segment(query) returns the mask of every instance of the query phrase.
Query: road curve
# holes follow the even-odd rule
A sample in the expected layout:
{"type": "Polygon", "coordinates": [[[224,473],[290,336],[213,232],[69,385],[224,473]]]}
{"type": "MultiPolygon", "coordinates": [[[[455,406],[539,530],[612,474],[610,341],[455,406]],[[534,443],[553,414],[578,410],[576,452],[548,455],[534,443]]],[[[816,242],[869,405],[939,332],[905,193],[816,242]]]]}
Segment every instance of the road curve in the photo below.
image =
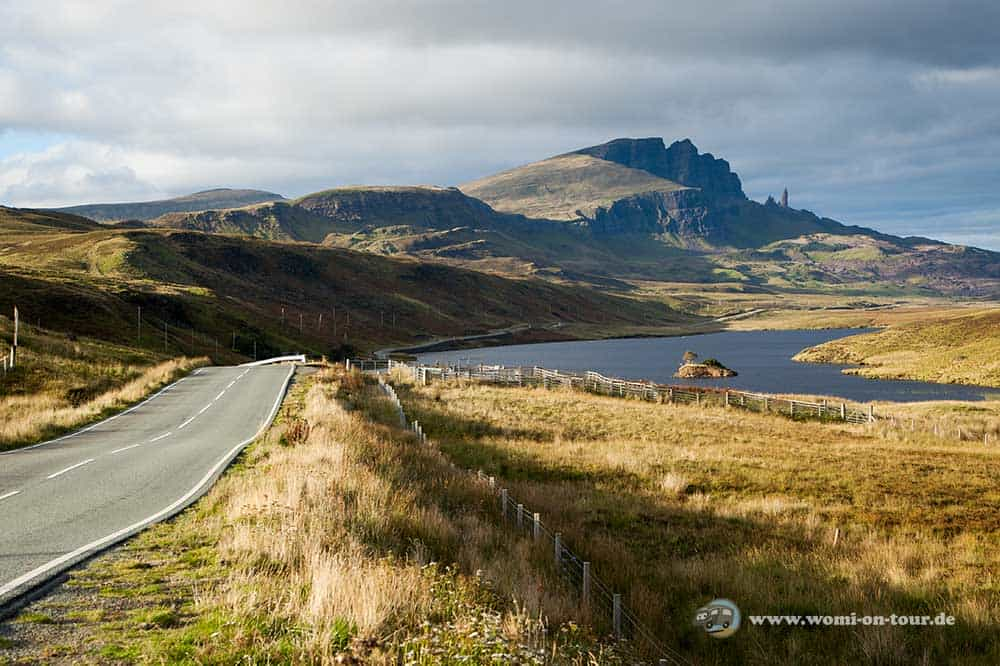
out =
{"type": "Polygon", "coordinates": [[[155,522],[174,515],[203,495],[237,454],[272,422],[294,370],[294,365],[258,367],[206,367],[173,384],[126,412],[57,440],[0,454],[0,608],[58,573],[155,522]]]}

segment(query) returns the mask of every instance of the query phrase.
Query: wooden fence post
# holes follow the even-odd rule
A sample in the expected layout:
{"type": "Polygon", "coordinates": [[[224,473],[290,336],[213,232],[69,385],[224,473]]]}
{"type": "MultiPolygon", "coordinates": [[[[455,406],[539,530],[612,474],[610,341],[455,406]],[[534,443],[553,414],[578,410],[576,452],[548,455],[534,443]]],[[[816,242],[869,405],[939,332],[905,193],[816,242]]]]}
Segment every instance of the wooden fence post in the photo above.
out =
{"type": "Polygon", "coordinates": [[[562,556],[561,533],[557,532],[554,536],[554,551],[555,561],[557,565],[561,565],[562,556]]]}
{"type": "Polygon", "coordinates": [[[523,524],[523,504],[520,503],[516,505],[516,525],[518,529],[522,528],[523,524]]]}
{"type": "Polygon", "coordinates": [[[729,407],[730,403],[730,397],[729,392],[727,389],[725,392],[724,403],[725,407],[729,407]]]}
{"type": "Polygon", "coordinates": [[[874,408],[872,404],[869,404],[868,409],[868,418],[869,422],[873,422],[875,421],[874,412],[874,408]]]}
{"type": "Polygon", "coordinates": [[[847,403],[842,403],[840,409],[841,420],[847,421],[846,404],[847,403]]]}
{"type": "Polygon", "coordinates": [[[589,608],[590,604],[591,580],[591,565],[589,561],[583,562],[582,581],[582,603],[585,608],[589,608]]]}
{"type": "Polygon", "coordinates": [[[501,502],[502,516],[505,522],[507,518],[508,490],[504,487],[501,491],[501,502]]]}
{"type": "Polygon", "coordinates": [[[539,541],[541,534],[541,530],[540,515],[537,511],[533,515],[533,538],[535,542],[539,541]]]}

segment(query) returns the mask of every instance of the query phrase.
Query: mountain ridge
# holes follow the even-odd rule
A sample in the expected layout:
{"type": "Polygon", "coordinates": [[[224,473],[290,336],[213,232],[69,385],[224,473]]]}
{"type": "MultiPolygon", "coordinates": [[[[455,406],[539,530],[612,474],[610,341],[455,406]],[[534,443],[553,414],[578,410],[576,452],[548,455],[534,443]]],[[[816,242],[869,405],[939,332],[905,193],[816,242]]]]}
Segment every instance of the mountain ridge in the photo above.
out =
{"type": "Polygon", "coordinates": [[[283,196],[270,192],[251,189],[215,188],[180,196],[158,200],[131,202],[85,204],[47,209],[56,212],[75,214],[101,222],[110,222],[130,220],[147,221],[168,213],[200,211],[214,209],[231,208],[269,201],[284,200],[283,196]]]}

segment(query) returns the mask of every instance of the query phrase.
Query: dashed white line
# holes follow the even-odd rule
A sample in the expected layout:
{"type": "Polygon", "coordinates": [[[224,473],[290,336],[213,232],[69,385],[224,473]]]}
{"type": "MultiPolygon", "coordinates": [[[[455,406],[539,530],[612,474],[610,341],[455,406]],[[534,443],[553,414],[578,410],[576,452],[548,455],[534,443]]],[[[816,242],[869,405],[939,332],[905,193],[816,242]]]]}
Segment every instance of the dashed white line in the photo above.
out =
{"type": "Polygon", "coordinates": [[[194,420],[195,420],[196,416],[194,416],[188,419],[179,426],[178,429],[182,429],[192,422],[194,420]]]}
{"type": "Polygon", "coordinates": [[[88,464],[94,461],[94,459],[88,459],[86,460],[66,468],[50,475],[45,478],[52,479],[84,465],[88,464]]]}
{"type": "Polygon", "coordinates": [[[151,443],[158,441],[167,437],[170,436],[171,432],[167,432],[151,439],[148,441],[151,443]]]}
{"type": "Polygon", "coordinates": [[[205,405],[200,411],[199,409],[198,415],[200,415],[207,411],[211,405],[209,404],[210,405],[205,405]]]}
{"type": "Polygon", "coordinates": [[[171,516],[195,497],[221,474],[222,470],[230,463],[243,448],[263,433],[267,425],[272,422],[281,404],[294,370],[292,367],[282,384],[269,415],[254,436],[238,444],[221,458],[192,489],[173,503],[155,514],[147,518],[60,556],[13,580],[0,585],[0,598],[36,581],[41,577],[116,542],[159,520],[171,516]]]}
{"type": "Polygon", "coordinates": [[[148,403],[186,379],[186,377],[180,379],[139,403],[124,411],[109,418],[72,433],[34,445],[8,451],[0,452],[0,456],[5,455],[16,455],[24,452],[30,450],[45,446],[72,438],[90,431],[104,424],[111,422],[119,417],[130,413],[148,403]]]}
{"type": "Polygon", "coordinates": [[[224,395],[226,391],[224,390],[223,390],[214,398],[213,402],[218,400],[224,395]]]}
{"type": "Polygon", "coordinates": [[[15,490],[2,495],[0,495],[0,501],[14,496],[20,493],[22,491],[18,490],[15,490]]]}
{"type": "Polygon", "coordinates": [[[236,381],[235,379],[228,384],[226,388],[228,389],[233,387],[236,381]]]}
{"type": "Polygon", "coordinates": [[[110,452],[110,454],[116,454],[122,452],[139,447],[142,444],[135,444],[133,445],[117,449],[110,452]]]}

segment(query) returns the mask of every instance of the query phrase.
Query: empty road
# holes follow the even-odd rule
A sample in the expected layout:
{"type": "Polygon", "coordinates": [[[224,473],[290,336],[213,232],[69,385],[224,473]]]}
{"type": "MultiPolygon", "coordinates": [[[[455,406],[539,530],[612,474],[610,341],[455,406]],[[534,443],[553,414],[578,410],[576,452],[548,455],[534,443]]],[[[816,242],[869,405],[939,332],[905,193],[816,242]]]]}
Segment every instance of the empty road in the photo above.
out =
{"type": "Polygon", "coordinates": [[[71,435],[36,446],[0,454],[0,606],[92,554],[180,511],[203,494],[229,463],[273,419],[294,369],[291,365],[204,368],[171,385],[130,410],[71,435]]]}

